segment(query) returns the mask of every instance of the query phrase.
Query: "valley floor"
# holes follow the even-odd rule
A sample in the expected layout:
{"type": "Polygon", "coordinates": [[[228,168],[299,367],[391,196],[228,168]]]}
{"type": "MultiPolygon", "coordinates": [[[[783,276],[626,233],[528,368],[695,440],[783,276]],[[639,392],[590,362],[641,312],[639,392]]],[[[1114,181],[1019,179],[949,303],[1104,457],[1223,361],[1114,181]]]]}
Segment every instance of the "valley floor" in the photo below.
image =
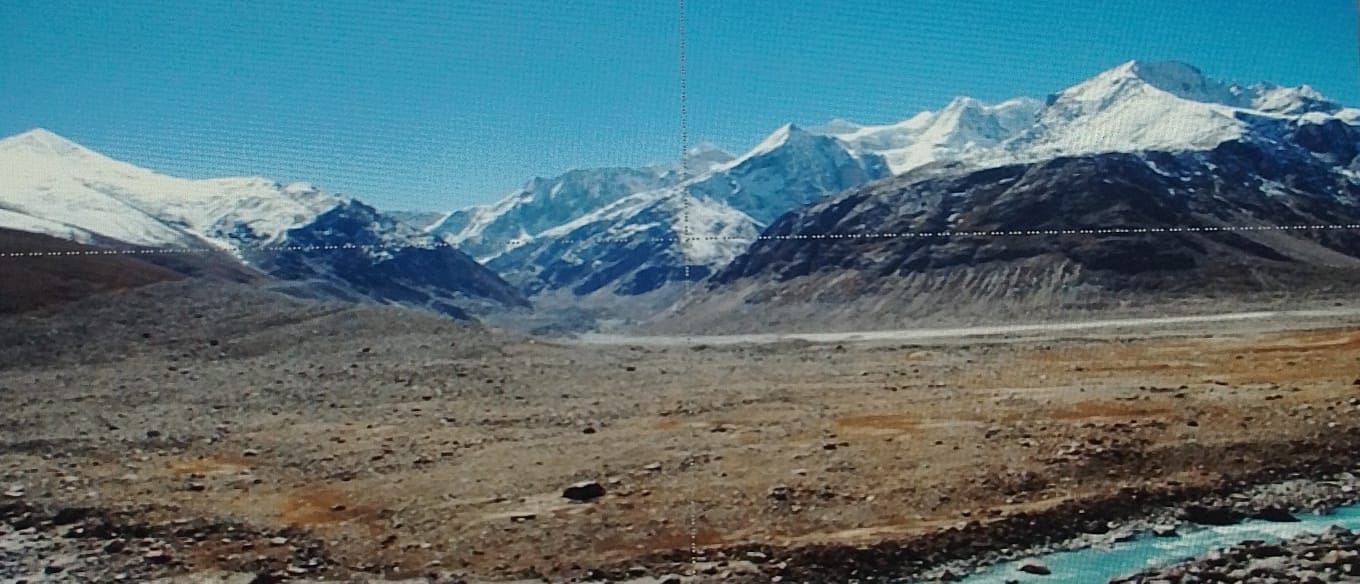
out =
{"type": "Polygon", "coordinates": [[[104,581],[119,573],[132,580],[209,570],[332,579],[363,573],[412,578],[431,573],[489,578],[552,577],[686,574],[695,555],[723,564],[699,564],[697,579],[766,580],[814,574],[807,558],[834,558],[887,541],[914,541],[957,528],[1134,492],[1207,492],[1231,480],[1262,481],[1265,469],[1304,475],[1352,454],[1360,429],[1360,314],[1169,323],[1115,329],[1006,332],[977,337],[813,343],[806,340],[723,344],[600,344],[530,340],[395,310],[278,302],[237,289],[204,291],[175,282],[83,302],[41,316],[6,317],[0,376],[1,557],[13,560],[8,579],[30,572],[77,581],[104,581]],[[51,524],[80,526],[81,548],[55,555],[30,547],[51,524]],[[583,504],[562,497],[566,486],[595,480],[604,494],[583,504]]]}

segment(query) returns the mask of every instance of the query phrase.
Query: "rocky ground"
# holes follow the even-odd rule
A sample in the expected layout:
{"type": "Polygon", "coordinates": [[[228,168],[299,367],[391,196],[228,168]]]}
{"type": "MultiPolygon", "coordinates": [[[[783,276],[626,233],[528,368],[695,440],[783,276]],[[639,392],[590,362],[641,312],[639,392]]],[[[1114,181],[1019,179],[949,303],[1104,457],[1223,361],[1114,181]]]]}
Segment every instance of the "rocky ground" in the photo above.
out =
{"type": "Polygon", "coordinates": [[[1323,534],[1300,536],[1278,544],[1261,541],[1249,541],[1221,550],[1215,550],[1198,559],[1112,581],[1112,584],[1174,584],[1194,582],[1242,582],[1319,584],[1329,582],[1360,581],[1360,534],[1349,530],[1334,527],[1323,534]]]}
{"type": "Polygon", "coordinates": [[[198,582],[433,578],[442,581],[588,578],[644,581],[829,582],[962,572],[970,565],[1159,525],[1235,505],[1238,515],[1338,504],[1342,483],[1298,482],[1355,470],[1360,454],[1360,325],[1344,321],[1239,323],[1230,327],[933,341],[929,344],[776,344],[719,346],[595,346],[524,338],[394,309],[304,303],[240,287],[174,282],[88,299],[43,313],[4,317],[0,329],[0,581],[107,582],[193,576],[198,582]],[[1253,487],[1280,495],[1274,503],[1249,494],[1253,487]]]}

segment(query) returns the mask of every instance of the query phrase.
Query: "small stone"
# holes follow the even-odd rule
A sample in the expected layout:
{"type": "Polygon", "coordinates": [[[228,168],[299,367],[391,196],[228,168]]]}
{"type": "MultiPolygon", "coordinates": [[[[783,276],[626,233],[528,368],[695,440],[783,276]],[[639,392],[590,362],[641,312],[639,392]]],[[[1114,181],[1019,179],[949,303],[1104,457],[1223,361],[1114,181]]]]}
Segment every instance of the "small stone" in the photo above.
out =
{"type": "Polygon", "coordinates": [[[787,500],[791,494],[791,490],[789,487],[782,485],[778,485],[769,489],[767,496],[772,499],[779,500],[787,500]]]}
{"type": "Polygon", "coordinates": [[[1040,562],[1031,560],[1021,564],[1018,568],[1019,571],[1024,573],[1036,575],[1051,575],[1051,571],[1047,566],[1040,562]]]}
{"type": "Polygon", "coordinates": [[[1170,525],[1159,525],[1153,527],[1151,531],[1155,537],[1164,538],[1178,537],[1179,535],[1176,526],[1170,525]]]}
{"type": "Polygon", "coordinates": [[[282,546],[287,544],[289,540],[285,537],[277,536],[270,539],[269,542],[271,545],[278,546],[282,546]]]}
{"type": "Polygon", "coordinates": [[[662,467],[661,463],[657,462],[647,464],[643,468],[643,470],[651,472],[661,471],[662,467]]]}
{"type": "Polygon", "coordinates": [[[254,457],[259,455],[259,450],[252,448],[248,448],[242,451],[242,456],[247,457],[254,457]]]}

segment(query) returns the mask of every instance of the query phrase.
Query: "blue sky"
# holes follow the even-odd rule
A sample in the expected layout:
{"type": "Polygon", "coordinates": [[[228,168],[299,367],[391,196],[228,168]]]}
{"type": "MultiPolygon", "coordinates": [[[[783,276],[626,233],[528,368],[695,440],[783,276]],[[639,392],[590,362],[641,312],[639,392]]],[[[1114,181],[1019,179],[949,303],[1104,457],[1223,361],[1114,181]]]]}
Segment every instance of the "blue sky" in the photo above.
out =
{"type": "MultiPolygon", "coordinates": [[[[658,0],[421,0],[412,2],[153,0],[101,1],[3,0],[0,11],[0,136],[43,126],[111,156],[171,174],[196,177],[251,174],[312,182],[392,209],[448,209],[499,197],[528,179],[582,166],[635,165],[670,159],[678,153],[677,4],[658,0]]],[[[785,121],[815,124],[836,116],[863,122],[891,122],[965,94],[991,101],[1025,94],[1039,98],[1132,58],[1183,60],[1218,78],[1311,85],[1342,102],[1360,106],[1360,67],[1355,4],[1341,0],[1296,0],[1266,3],[1217,0],[1071,1],[860,0],[853,2],[766,0],[687,0],[690,141],[712,141],[733,151],[749,147],[785,121]]]]}

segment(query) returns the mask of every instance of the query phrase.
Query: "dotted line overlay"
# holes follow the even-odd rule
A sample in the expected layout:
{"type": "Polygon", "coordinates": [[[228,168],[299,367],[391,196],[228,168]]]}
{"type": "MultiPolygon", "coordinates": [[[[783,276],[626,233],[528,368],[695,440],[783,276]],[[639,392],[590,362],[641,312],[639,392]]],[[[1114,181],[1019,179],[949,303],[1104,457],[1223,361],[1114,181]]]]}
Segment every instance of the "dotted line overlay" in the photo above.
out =
{"type": "MultiPolygon", "coordinates": [[[[724,241],[741,242],[807,240],[976,237],[1006,238],[1011,237],[1140,234],[1237,232],[1337,231],[1348,230],[1360,230],[1359,224],[1346,224],[1265,226],[1193,226],[1171,227],[1058,229],[977,231],[950,231],[883,233],[841,233],[819,234],[767,235],[750,238],[724,236],[650,237],[546,240],[555,244],[564,243],[569,244],[591,242],[617,244],[651,242],[724,241]]],[[[0,258],[77,256],[239,253],[247,248],[233,248],[185,247],[179,248],[92,249],[60,251],[0,251],[0,258]]],[[[457,248],[454,244],[440,241],[435,243],[398,245],[390,244],[353,244],[274,246],[248,249],[253,252],[296,252],[351,250],[379,251],[383,250],[457,248]]],[[[534,240],[512,240],[506,243],[509,248],[519,247],[530,243],[534,240]]]]}

